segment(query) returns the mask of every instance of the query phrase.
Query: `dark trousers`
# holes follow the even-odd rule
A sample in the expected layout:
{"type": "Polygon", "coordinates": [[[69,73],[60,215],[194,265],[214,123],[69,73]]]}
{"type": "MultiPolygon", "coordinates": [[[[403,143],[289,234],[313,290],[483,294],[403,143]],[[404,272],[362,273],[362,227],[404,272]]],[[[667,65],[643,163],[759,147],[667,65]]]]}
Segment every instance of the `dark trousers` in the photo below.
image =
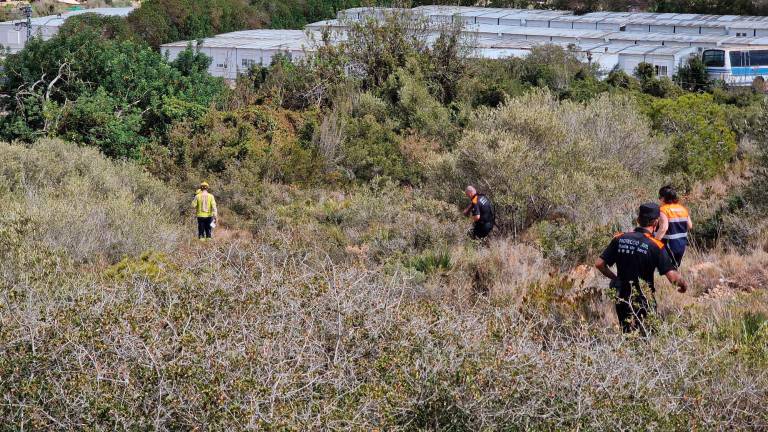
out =
{"type": "Polygon", "coordinates": [[[197,217],[198,227],[198,238],[211,238],[212,234],[212,230],[211,225],[213,218],[211,217],[197,217]]]}
{"type": "Polygon", "coordinates": [[[665,240],[665,250],[673,260],[673,264],[678,268],[680,267],[684,256],[686,251],[686,247],[684,244],[676,243],[671,244],[665,240]]]}
{"type": "Polygon", "coordinates": [[[673,251],[671,252],[671,256],[673,260],[673,264],[679,269],[681,265],[685,252],[685,250],[681,251],[673,251]]]}
{"type": "Polygon", "coordinates": [[[635,288],[625,281],[617,291],[616,310],[618,319],[624,333],[630,333],[639,330],[641,334],[646,335],[647,333],[644,322],[649,312],[650,306],[648,299],[639,289],[635,288]]]}
{"type": "Polygon", "coordinates": [[[482,239],[488,236],[492,230],[494,225],[492,222],[476,222],[473,227],[471,233],[471,237],[475,239],[482,239]]]}

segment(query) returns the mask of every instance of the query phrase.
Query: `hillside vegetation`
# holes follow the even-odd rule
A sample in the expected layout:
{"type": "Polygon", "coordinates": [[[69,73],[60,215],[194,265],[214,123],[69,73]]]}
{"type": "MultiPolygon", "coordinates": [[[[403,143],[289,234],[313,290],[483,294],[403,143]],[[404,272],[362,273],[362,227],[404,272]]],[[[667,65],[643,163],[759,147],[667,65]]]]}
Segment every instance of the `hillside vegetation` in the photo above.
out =
{"type": "Polygon", "coordinates": [[[125,22],[86,16],[68,21],[60,36],[35,42],[6,59],[0,126],[0,191],[5,198],[0,235],[0,429],[333,430],[674,430],[767,429],[768,287],[768,165],[765,95],[755,88],[728,89],[701,76],[695,59],[684,67],[686,89],[641,67],[632,75],[613,70],[605,80],[568,50],[540,46],[526,59],[470,60],[458,28],[446,28],[433,45],[423,43],[424,24],[394,16],[381,23],[359,23],[340,46],[319,44],[317,55],[294,64],[283,57],[238,79],[233,87],[206,74],[209,59],[192,48],[171,63],[150,48],[152,43],[119,30],[125,22]],[[685,296],[661,282],[649,337],[620,335],[607,282],[592,271],[592,263],[617,230],[631,229],[638,204],[655,200],[659,186],[674,183],[690,206],[696,226],[683,270],[692,287],[685,296]],[[496,202],[499,223],[488,242],[470,241],[462,213],[465,185],[475,184],[496,202]],[[200,181],[208,181],[220,207],[221,222],[211,243],[195,242],[190,202],[200,181]]]}
{"type": "MultiPolygon", "coordinates": [[[[0,387],[3,393],[0,414],[6,423],[28,428],[183,429],[202,427],[217,429],[415,429],[492,430],[515,426],[536,429],[601,429],[642,423],[660,429],[764,428],[768,342],[764,292],[711,303],[691,304],[680,295],[662,291],[662,314],[650,341],[621,336],[614,330],[608,296],[575,278],[558,276],[536,248],[496,238],[484,249],[463,243],[450,207],[393,189],[355,190],[344,196],[293,197],[286,205],[273,202],[251,237],[202,247],[179,240],[178,229],[159,221],[176,218],[172,209],[162,210],[170,196],[155,181],[122,164],[108,162],[91,151],[54,141],[29,149],[3,144],[2,154],[44,178],[12,190],[16,209],[4,216],[0,316],[0,387]],[[51,185],[77,194],[78,211],[58,210],[56,214],[74,222],[74,231],[66,231],[40,214],[40,201],[56,205],[62,198],[48,198],[51,185]],[[105,267],[86,264],[118,254],[127,256],[105,267]],[[97,220],[88,207],[103,205],[106,221],[97,220]],[[415,207],[430,212],[408,217],[415,207]],[[442,243],[447,249],[430,249],[442,243]]],[[[753,272],[764,272],[767,254],[750,257],[753,272]]],[[[2,180],[5,184],[20,171],[5,169],[2,180]]],[[[294,194],[276,187],[272,194],[294,194]]]]}

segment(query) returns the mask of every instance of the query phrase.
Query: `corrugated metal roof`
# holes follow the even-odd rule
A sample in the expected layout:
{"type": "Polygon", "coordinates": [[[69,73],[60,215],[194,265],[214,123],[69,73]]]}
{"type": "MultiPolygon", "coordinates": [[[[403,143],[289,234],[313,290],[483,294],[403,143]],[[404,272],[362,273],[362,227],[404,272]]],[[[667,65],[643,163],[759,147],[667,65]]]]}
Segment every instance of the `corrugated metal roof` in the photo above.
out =
{"type": "Polygon", "coordinates": [[[415,13],[427,16],[451,16],[463,12],[478,8],[463,7],[457,6],[435,5],[429,5],[425,6],[421,6],[413,8],[412,11],[415,13]]]}
{"type": "Polygon", "coordinates": [[[302,39],[306,38],[306,32],[303,30],[277,30],[266,29],[262,30],[246,30],[227,33],[216,35],[215,38],[236,39],[240,38],[249,39],[268,39],[272,40],[291,39],[302,39]]]}
{"type": "Polygon", "coordinates": [[[483,41],[475,48],[479,50],[529,50],[538,46],[549,45],[556,45],[565,48],[570,48],[582,53],[591,52],[595,54],[625,54],[654,55],[671,56],[688,53],[695,52],[697,48],[689,47],[673,47],[654,45],[617,45],[605,43],[570,43],[562,42],[548,43],[539,41],[521,40],[506,40],[498,39],[494,40],[488,39],[483,41]]]}
{"type": "MultiPolygon", "coordinates": [[[[577,16],[568,11],[529,9],[512,9],[469,7],[438,5],[421,6],[411,9],[414,13],[427,17],[446,17],[459,16],[465,18],[474,18],[478,17],[494,19],[547,20],[562,23],[589,23],[624,26],[631,25],[664,26],[671,27],[687,27],[759,29],[768,29],[768,17],[750,16],[661,13],[596,12],[577,16]]],[[[354,8],[347,11],[354,13],[370,13],[378,8],[354,8]]],[[[379,10],[394,10],[389,8],[383,8],[379,10]]]]}
{"type": "MultiPolygon", "coordinates": [[[[298,50],[311,47],[314,41],[302,30],[247,30],[222,34],[212,37],[203,39],[199,42],[201,47],[210,48],[246,48],[261,49],[280,48],[298,50]]],[[[174,43],[163,44],[162,47],[167,48],[173,47],[178,48],[186,48],[191,42],[192,46],[197,46],[198,41],[179,41],[174,43]]]]}
{"type": "MultiPolygon", "coordinates": [[[[583,23],[601,23],[605,21],[605,17],[595,16],[561,16],[556,18],[552,19],[553,22],[560,22],[583,23]]],[[[616,22],[626,22],[626,20],[622,19],[616,22]]]]}
{"type": "Polygon", "coordinates": [[[409,11],[412,9],[399,8],[377,7],[358,7],[354,8],[345,9],[339,12],[346,13],[354,14],[361,13],[366,13],[389,12],[409,11]]]}
{"type": "Polygon", "coordinates": [[[297,51],[305,50],[310,50],[313,46],[311,42],[307,40],[302,41],[296,40],[286,40],[282,41],[276,40],[264,40],[234,39],[207,38],[203,40],[199,46],[196,41],[182,41],[162,45],[161,48],[186,48],[191,44],[192,47],[209,48],[246,49],[271,49],[297,51]]]}
{"type": "Polygon", "coordinates": [[[622,54],[663,55],[668,56],[686,52],[696,51],[690,47],[674,47],[651,45],[635,45],[622,48],[615,52],[622,54]]]}
{"type": "Polygon", "coordinates": [[[588,38],[602,38],[606,37],[612,33],[607,31],[590,30],[570,29],[539,27],[530,27],[495,25],[478,24],[466,26],[465,31],[470,33],[487,34],[524,35],[536,36],[559,37],[588,38]]]}
{"type": "Polygon", "coordinates": [[[700,35],[670,34],[639,32],[612,32],[607,37],[612,40],[627,40],[649,42],[657,42],[661,43],[666,42],[691,43],[707,43],[716,44],[732,36],[700,35]]]}
{"type": "Polygon", "coordinates": [[[499,19],[511,14],[515,14],[525,11],[522,9],[500,9],[491,11],[479,16],[483,18],[489,18],[493,19],[494,18],[499,19]]]}

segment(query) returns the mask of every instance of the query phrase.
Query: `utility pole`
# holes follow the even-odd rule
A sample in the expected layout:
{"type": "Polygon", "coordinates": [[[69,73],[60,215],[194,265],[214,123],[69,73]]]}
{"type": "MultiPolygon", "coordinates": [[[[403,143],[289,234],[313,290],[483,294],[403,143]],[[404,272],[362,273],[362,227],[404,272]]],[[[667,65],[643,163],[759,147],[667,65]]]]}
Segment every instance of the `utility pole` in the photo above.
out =
{"type": "Polygon", "coordinates": [[[32,30],[32,25],[31,21],[32,15],[32,8],[31,4],[21,5],[20,9],[22,13],[26,19],[26,23],[19,23],[20,26],[26,26],[27,37],[27,41],[31,40],[32,30]]]}

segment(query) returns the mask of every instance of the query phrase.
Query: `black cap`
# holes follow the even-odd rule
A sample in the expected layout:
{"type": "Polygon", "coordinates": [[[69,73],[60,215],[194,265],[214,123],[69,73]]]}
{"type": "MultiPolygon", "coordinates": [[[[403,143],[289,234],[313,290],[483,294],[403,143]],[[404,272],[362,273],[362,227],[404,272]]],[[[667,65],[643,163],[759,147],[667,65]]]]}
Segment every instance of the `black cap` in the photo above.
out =
{"type": "Polygon", "coordinates": [[[658,204],[654,203],[647,203],[640,206],[638,214],[638,218],[649,220],[658,219],[660,216],[660,208],[658,204]]]}

